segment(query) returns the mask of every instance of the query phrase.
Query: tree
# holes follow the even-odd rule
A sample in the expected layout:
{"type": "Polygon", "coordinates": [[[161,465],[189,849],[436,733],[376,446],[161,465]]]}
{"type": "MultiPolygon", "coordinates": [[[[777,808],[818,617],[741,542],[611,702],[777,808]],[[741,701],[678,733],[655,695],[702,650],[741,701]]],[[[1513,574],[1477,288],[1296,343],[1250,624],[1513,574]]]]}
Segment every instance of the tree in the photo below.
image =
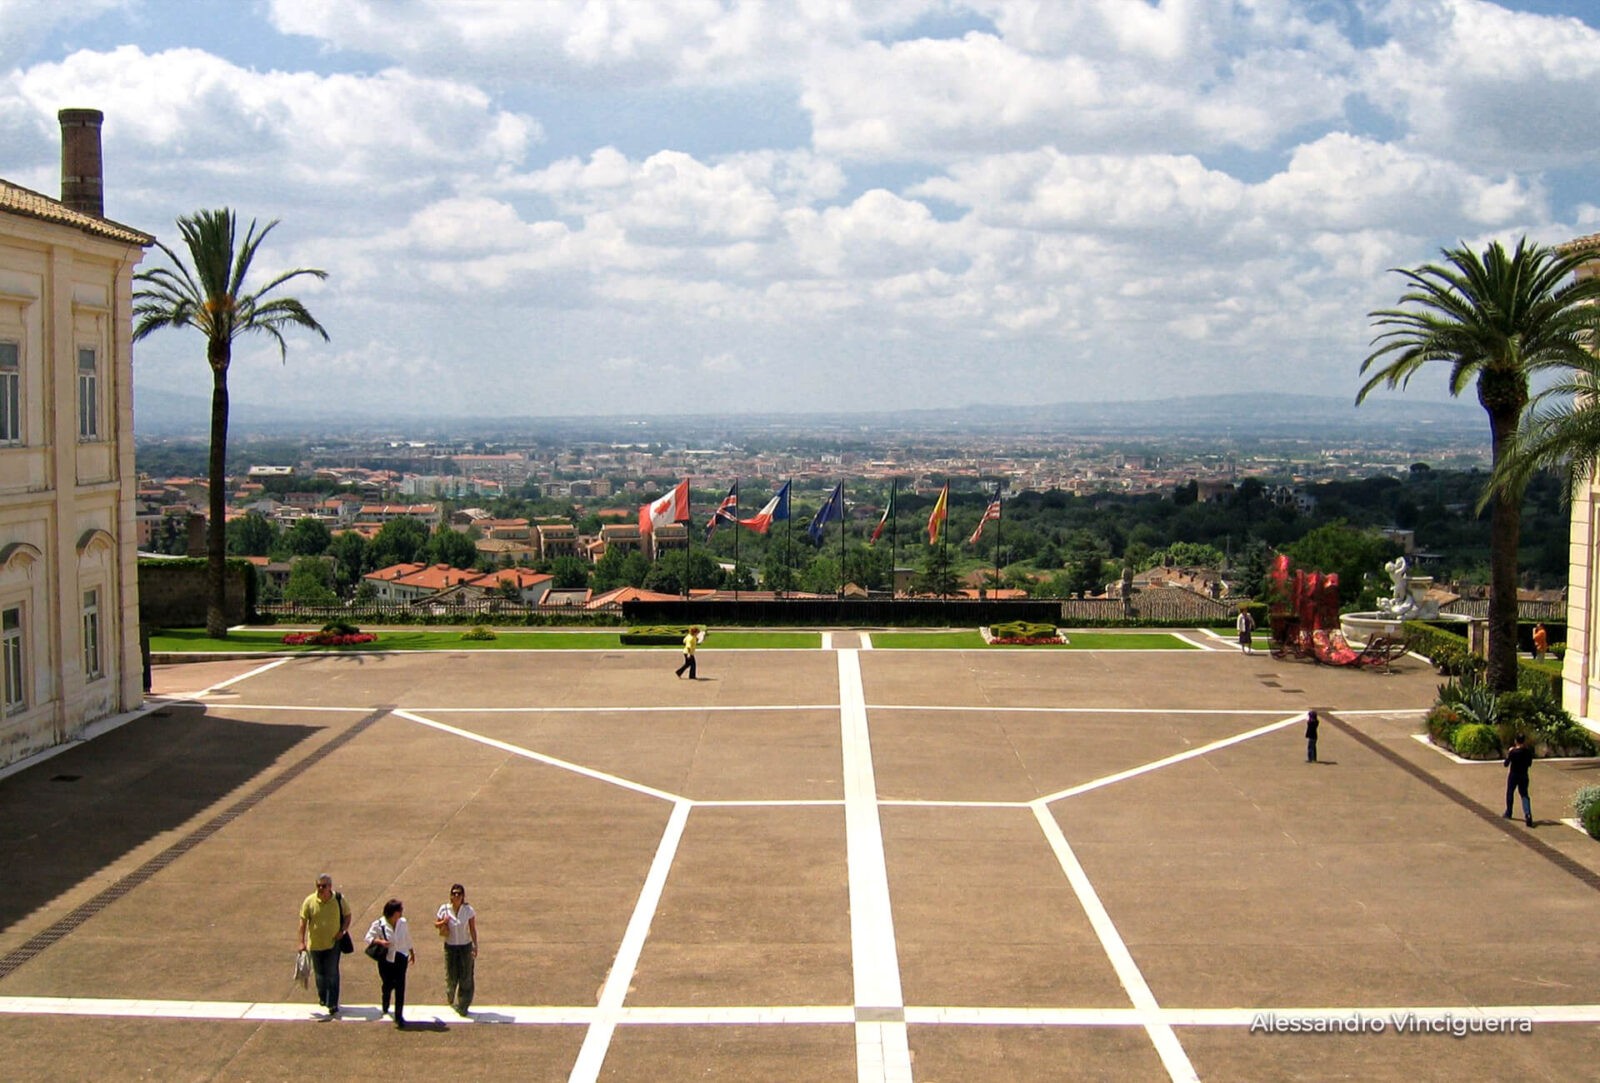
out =
{"type": "Polygon", "coordinates": [[[212,374],[210,441],[208,460],[209,502],[207,536],[207,636],[225,639],[228,625],[226,610],[226,454],[229,413],[228,374],[235,339],[256,332],[275,339],[286,362],[285,327],[298,326],[329,337],[301,301],[291,297],[268,297],[274,290],[301,275],[324,279],[327,272],[302,267],[281,273],[259,289],[248,291],[245,283],[261,244],[279,222],[275,220],[259,230],[253,219],[241,244],[237,242],[235,212],[223,207],[177,218],[177,225],[193,265],[188,267],[175,251],[159,241],[155,243],[171,264],[135,274],[139,286],[133,295],[134,341],[139,341],[163,327],[194,327],[206,338],[208,363],[212,374]]]}
{"type": "Polygon", "coordinates": [[[471,538],[441,522],[429,540],[426,549],[426,559],[431,563],[465,569],[473,567],[478,558],[477,548],[471,538]]]}
{"type": "Polygon", "coordinates": [[[354,531],[342,531],[332,537],[327,553],[335,562],[335,577],[338,588],[346,592],[361,582],[361,577],[367,569],[366,561],[368,550],[368,543],[364,537],[354,531]]]}
{"type": "Polygon", "coordinates": [[[292,554],[300,556],[320,556],[328,550],[332,542],[332,536],[324,523],[312,516],[302,516],[285,532],[283,540],[292,554]]]}
{"type": "Polygon", "coordinates": [[[553,587],[567,589],[588,587],[590,577],[590,565],[580,558],[570,555],[562,555],[551,561],[547,570],[553,577],[553,587]]]}
{"type": "Polygon", "coordinates": [[[319,557],[301,557],[293,563],[288,581],[283,590],[283,599],[288,602],[309,605],[332,605],[338,601],[332,588],[333,576],[331,565],[327,559],[319,557]]]}
{"type": "Polygon", "coordinates": [[[383,524],[369,544],[367,558],[373,569],[387,567],[397,563],[412,563],[425,558],[429,537],[425,524],[414,516],[404,515],[383,524]]]}
{"type": "Polygon", "coordinates": [[[1585,258],[1577,254],[1564,256],[1523,238],[1510,254],[1498,240],[1479,254],[1466,247],[1443,250],[1444,263],[1396,270],[1408,283],[1397,307],[1369,313],[1379,331],[1359,371],[1370,376],[1357,393],[1358,404],[1378,386],[1403,388],[1424,365],[1437,360],[1449,364],[1449,392],[1456,397],[1472,384],[1490,423],[1491,459],[1500,482],[1484,492],[1491,510],[1487,685],[1499,692],[1516,688],[1517,576],[1523,477],[1500,470],[1510,454],[1529,399],[1530,376],[1550,370],[1582,370],[1593,362],[1586,348],[1598,322],[1591,302],[1600,297],[1600,278],[1566,282],[1585,258]]]}
{"type": "Polygon", "coordinates": [[[1374,532],[1356,529],[1341,521],[1317,527],[1283,550],[1294,562],[1305,569],[1338,574],[1341,609],[1370,608],[1376,604],[1377,588],[1368,586],[1369,576],[1374,582],[1381,581],[1384,563],[1400,553],[1400,546],[1374,532]]]}
{"type": "Polygon", "coordinates": [[[960,590],[960,582],[944,545],[930,545],[925,547],[921,567],[911,582],[911,590],[915,593],[945,597],[955,594],[960,590]]]}
{"type": "Polygon", "coordinates": [[[273,522],[258,512],[251,511],[226,524],[228,550],[230,554],[241,556],[267,556],[279,538],[279,529],[273,522]]]}

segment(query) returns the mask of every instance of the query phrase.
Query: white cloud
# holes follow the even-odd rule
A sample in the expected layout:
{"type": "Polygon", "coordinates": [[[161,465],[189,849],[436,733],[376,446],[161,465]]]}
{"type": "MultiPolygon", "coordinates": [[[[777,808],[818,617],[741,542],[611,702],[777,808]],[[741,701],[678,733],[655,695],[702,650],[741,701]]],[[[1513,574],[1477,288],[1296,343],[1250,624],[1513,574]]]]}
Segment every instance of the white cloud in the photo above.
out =
{"type": "Polygon", "coordinates": [[[389,70],[372,75],[255,72],[196,49],[180,48],[149,55],[133,45],[106,52],[78,51],[57,62],[34,65],[11,76],[11,93],[26,104],[41,125],[53,125],[57,108],[99,102],[107,113],[108,196],[146,207],[177,197],[193,205],[225,203],[330,209],[416,196],[449,181],[464,169],[487,174],[517,166],[540,133],[536,121],[495,108],[484,92],[469,84],[389,70]]]}
{"type": "Polygon", "coordinates": [[[868,5],[833,3],[768,3],[761,0],[589,0],[579,3],[557,0],[521,3],[479,0],[272,0],[269,15],[282,32],[312,36],[337,48],[386,55],[426,70],[475,68],[504,81],[565,85],[592,83],[702,85],[775,79],[799,66],[821,41],[857,41],[863,34],[903,25],[944,5],[928,0],[896,0],[868,5]]]}
{"type": "Polygon", "coordinates": [[[1364,76],[1365,96],[1405,124],[1404,142],[1441,156],[1479,167],[1523,170],[1594,163],[1600,150],[1600,31],[1573,18],[1510,11],[1482,0],[1393,0],[1381,7],[1381,20],[1393,37],[1371,53],[1364,76]]]}

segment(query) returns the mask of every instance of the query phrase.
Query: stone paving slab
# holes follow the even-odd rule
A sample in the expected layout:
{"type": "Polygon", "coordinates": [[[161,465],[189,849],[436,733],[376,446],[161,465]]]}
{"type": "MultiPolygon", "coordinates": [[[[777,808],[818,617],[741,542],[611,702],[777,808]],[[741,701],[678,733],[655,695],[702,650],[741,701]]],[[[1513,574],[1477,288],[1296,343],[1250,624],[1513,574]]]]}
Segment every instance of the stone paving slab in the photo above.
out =
{"type": "Polygon", "coordinates": [[[0,880],[0,1057],[28,1078],[276,1079],[313,1073],[355,1078],[651,1079],[1413,1079],[1441,1068],[1464,1078],[1583,1078],[1600,1052],[1600,961],[1580,947],[1600,881],[1600,847],[1554,819],[1595,769],[1587,762],[1534,765],[1535,830],[1496,818],[1504,777],[1497,765],[1456,764],[1410,739],[1438,678],[1409,659],[1392,675],[1341,671],[1233,652],[705,651],[702,682],[675,681],[671,652],[366,656],[158,667],[156,686],[203,697],[171,704],[0,782],[0,860],[26,873],[0,880]],[[294,909],[321,870],[332,871],[363,929],[390,895],[403,898],[419,932],[409,1015],[429,1026],[404,1035],[374,1022],[377,975],[360,954],[344,960],[345,1022],[312,1023],[312,996],[288,980],[294,909]],[[1251,1034],[1250,1012],[1473,1010],[1564,1013],[1525,1036],[1251,1034]],[[425,921],[453,879],[467,882],[484,938],[474,1023],[442,1009],[442,954],[425,921]],[[1319,764],[1306,764],[1297,720],[1308,705],[1328,710],[1319,764]]]}

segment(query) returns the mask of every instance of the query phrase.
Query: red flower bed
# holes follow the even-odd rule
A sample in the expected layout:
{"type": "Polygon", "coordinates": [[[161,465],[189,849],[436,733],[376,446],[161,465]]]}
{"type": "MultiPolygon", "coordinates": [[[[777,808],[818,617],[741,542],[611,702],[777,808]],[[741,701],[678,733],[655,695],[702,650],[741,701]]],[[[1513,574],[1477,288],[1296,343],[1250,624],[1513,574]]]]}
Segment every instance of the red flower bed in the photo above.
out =
{"type": "Polygon", "coordinates": [[[359,633],[346,635],[318,632],[302,632],[283,635],[282,642],[287,645],[347,646],[372,642],[379,638],[374,633],[359,633]]]}
{"type": "Polygon", "coordinates": [[[1059,645],[1061,641],[1059,637],[998,637],[990,640],[992,645],[1059,645]]]}

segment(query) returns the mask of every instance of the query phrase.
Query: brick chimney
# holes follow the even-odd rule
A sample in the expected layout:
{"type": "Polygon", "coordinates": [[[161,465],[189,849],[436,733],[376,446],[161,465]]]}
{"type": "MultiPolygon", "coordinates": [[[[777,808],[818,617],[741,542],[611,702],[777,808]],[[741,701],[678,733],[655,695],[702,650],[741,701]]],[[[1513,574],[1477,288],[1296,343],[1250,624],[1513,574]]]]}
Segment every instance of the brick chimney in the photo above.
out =
{"type": "Polygon", "coordinates": [[[61,202],[71,209],[98,217],[104,216],[101,132],[103,112],[93,109],[69,108],[59,110],[58,115],[62,138],[61,179],[61,202]]]}

